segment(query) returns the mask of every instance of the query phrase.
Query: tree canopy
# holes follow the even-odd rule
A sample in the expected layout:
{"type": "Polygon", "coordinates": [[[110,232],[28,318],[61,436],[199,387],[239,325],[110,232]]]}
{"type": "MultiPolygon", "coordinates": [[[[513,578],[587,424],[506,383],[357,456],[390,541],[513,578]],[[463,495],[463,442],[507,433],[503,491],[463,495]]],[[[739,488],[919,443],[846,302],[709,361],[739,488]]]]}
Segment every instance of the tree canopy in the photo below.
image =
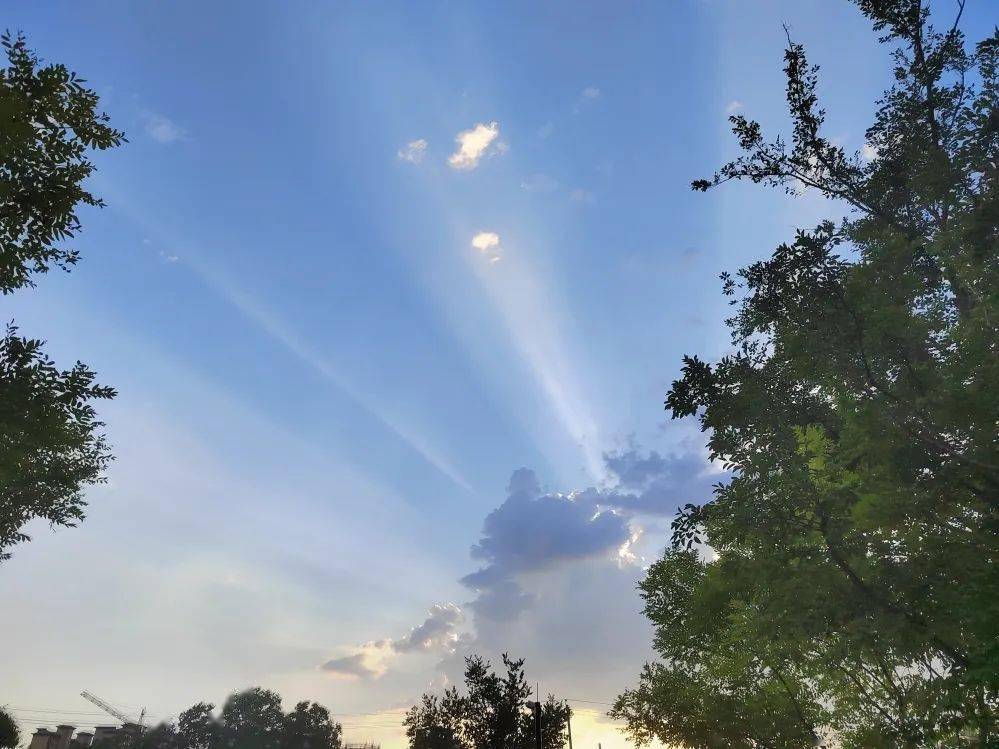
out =
{"type": "Polygon", "coordinates": [[[81,487],[103,481],[102,474],[111,458],[92,400],[114,398],[115,390],[94,383],[95,374],[80,362],[68,370],[59,370],[41,349],[42,341],[21,338],[11,324],[0,341],[0,562],[11,555],[7,549],[29,538],[21,529],[32,518],[42,518],[54,525],[72,526],[82,519],[85,505],[81,487]]]}
{"type": "Polygon", "coordinates": [[[699,191],[742,178],[792,192],[815,191],[847,207],[847,218],[801,231],[765,259],[722,278],[724,294],[731,296],[733,353],[712,364],[689,355],[665,402],[673,418],[696,417],[707,434],[710,453],[734,473],[705,506],[685,506],[674,523],[674,546],[651,569],[641,588],[660,660],[644,667],[636,687],[619,696],[613,711],[640,744],[654,739],[694,747],[798,747],[831,735],[844,747],[991,746],[999,729],[999,440],[999,285],[999,32],[971,46],[955,20],[937,31],[920,0],[857,0],[892,55],[895,79],[866,134],[866,153],[849,153],[823,135],[824,112],[818,104],[818,68],[808,64],[803,47],[790,39],[784,58],[792,136],[767,141],[759,124],[741,115],[730,118],[744,155],[692,186],[699,191]]]}
{"type": "Polygon", "coordinates": [[[79,253],[61,244],[74,237],[81,227],[76,211],[77,205],[102,206],[102,201],[83,188],[83,182],[95,169],[86,156],[91,149],[106,150],[124,143],[124,134],[110,127],[107,115],[98,111],[99,96],[83,84],[87,82],[62,64],[44,64],[28,49],[24,37],[5,34],[0,41],[8,59],[8,66],[0,71],[0,242],[0,292],[7,294],[21,287],[34,285],[33,274],[45,273],[53,266],[65,269],[79,261],[79,253]]]}
{"type": "Polygon", "coordinates": [[[16,749],[20,742],[20,730],[14,718],[5,709],[0,709],[0,749],[16,749]]]}
{"type": "MultiPolygon", "coordinates": [[[[455,686],[448,688],[442,695],[424,694],[420,702],[408,712],[405,721],[406,733],[411,749],[532,749],[535,745],[535,729],[532,715],[527,704],[533,691],[526,681],[523,659],[513,659],[503,653],[502,662],[506,673],[501,675],[493,671],[490,662],[474,655],[466,658],[465,693],[461,694],[455,686]]],[[[542,742],[544,749],[562,749],[566,741],[566,725],[571,715],[568,704],[549,695],[541,707],[542,721],[542,742]]]]}
{"type": "MultiPolygon", "coordinates": [[[[24,37],[4,34],[1,41],[9,66],[0,70],[0,290],[4,295],[34,283],[33,277],[54,266],[68,269],[79,260],[78,252],[63,245],[81,228],[76,212],[78,205],[102,206],[102,202],[82,186],[95,167],[86,157],[91,150],[112,148],[124,142],[124,135],[108,126],[108,116],[98,111],[98,97],[77,74],[58,64],[44,64],[28,49],[24,37]]],[[[10,547],[29,538],[21,529],[32,518],[43,518],[53,525],[72,526],[83,518],[83,487],[101,481],[111,456],[91,402],[114,397],[114,389],[94,384],[95,374],[81,363],[62,371],[42,352],[42,341],[17,336],[17,328],[11,323],[0,341],[0,562],[10,556],[10,547]]]]}
{"type": "Polygon", "coordinates": [[[93,749],[340,749],[342,745],[342,729],[323,705],[306,701],[300,702],[289,712],[284,714],[280,695],[272,691],[256,687],[230,696],[216,718],[214,704],[198,703],[182,713],[176,722],[160,724],[138,736],[131,736],[123,732],[93,745],[93,749]]]}

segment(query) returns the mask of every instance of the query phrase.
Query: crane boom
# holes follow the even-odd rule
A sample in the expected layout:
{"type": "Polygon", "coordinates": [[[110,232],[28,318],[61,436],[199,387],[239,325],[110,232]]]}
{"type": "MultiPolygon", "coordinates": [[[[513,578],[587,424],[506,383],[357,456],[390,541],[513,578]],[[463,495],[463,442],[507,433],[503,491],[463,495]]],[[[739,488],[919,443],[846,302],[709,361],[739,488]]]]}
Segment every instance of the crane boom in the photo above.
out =
{"type": "Polygon", "coordinates": [[[129,717],[106,702],[86,691],[82,691],[80,695],[123,723],[128,723],[132,722],[129,717]]]}

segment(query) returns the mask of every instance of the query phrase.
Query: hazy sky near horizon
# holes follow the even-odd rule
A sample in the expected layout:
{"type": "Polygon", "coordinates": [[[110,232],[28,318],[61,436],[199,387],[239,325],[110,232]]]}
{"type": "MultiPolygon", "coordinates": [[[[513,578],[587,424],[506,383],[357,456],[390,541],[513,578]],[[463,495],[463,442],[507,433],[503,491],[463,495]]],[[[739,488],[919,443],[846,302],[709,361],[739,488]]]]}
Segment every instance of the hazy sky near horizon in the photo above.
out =
{"type": "MultiPolygon", "coordinates": [[[[770,134],[787,133],[782,77],[783,22],[819,65],[829,135],[858,151],[891,62],[854,6],[833,0],[679,0],[667,3],[376,3],[282,2],[62,3],[15,0],[6,6],[5,26],[25,32],[31,49],[86,76],[129,144],[100,156],[92,187],[108,208],[83,212],[79,267],[38,278],[38,287],[0,300],[0,310],[65,366],[81,358],[120,393],[100,410],[116,455],[108,484],[89,491],[88,519],[77,529],[30,528],[33,538],[0,567],[1,704],[12,706],[24,725],[106,723],[78,694],[85,688],[124,708],[165,720],[191,704],[257,684],[326,704],[343,721],[347,738],[401,746],[400,711],[422,692],[456,679],[465,653],[526,656],[528,679],[573,701],[575,743],[616,749],[625,742],[601,714],[652,655],[635,583],[664,546],[675,507],[705,499],[719,473],[706,461],[703,437],[692,422],[670,422],[661,404],[686,352],[711,360],[727,352],[726,305],[716,276],[763,256],[794,230],[843,211],[810,195],[795,200],[753,185],[730,185],[703,195],[688,188],[736,153],[726,118],[736,111],[759,119],[770,134]]],[[[977,40],[992,21],[986,3],[970,0],[964,27],[977,40]]]]}

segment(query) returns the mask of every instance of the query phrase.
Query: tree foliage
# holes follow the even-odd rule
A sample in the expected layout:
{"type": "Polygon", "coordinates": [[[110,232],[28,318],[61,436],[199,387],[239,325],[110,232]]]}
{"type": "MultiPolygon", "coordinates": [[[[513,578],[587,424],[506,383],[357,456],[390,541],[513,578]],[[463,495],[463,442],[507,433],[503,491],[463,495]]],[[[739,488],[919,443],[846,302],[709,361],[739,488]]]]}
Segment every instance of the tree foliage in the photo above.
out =
{"type": "Polygon", "coordinates": [[[29,538],[21,530],[30,519],[42,518],[54,525],[72,526],[82,519],[85,504],[80,487],[102,481],[102,472],[112,458],[91,401],[115,397],[114,389],[94,383],[94,373],[79,362],[71,370],[61,370],[41,351],[41,342],[20,337],[14,325],[9,325],[0,343],[0,561],[10,556],[7,549],[29,538]]]}
{"type": "MultiPolygon", "coordinates": [[[[425,693],[420,702],[407,713],[405,727],[411,749],[532,749],[535,745],[535,729],[532,715],[527,704],[532,693],[524,674],[524,659],[512,659],[504,653],[502,659],[506,674],[500,675],[493,671],[490,663],[478,656],[466,657],[465,681],[466,693],[461,695],[453,685],[440,696],[425,693]]],[[[544,749],[563,749],[566,741],[566,726],[572,712],[567,703],[549,695],[542,705],[542,741],[544,749]]]]}
{"type": "Polygon", "coordinates": [[[281,697],[272,691],[256,687],[230,696],[216,718],[214,704],[201,702],[180,714],[176,723],[163,723],[135,737],[122,732],[107,740],[94,744],[93,749],[342,749],[342,729],[324,706],[308,701],[299,702],[287,715],[282,710],[281,697]]]}
{"type": "MultiPolygon", "coordinates": [[[[124,142],[124,135],[108,126],[108,116],[98,111],[98,94],[84,86],[85,80],[58,63],[43,65],[21,36],[3,35],[1,41],[9,66],[0,70],[0,294],[35,285],[32,277],[54,266],[68,269],[79,260],[78,252],[63,245],[80,230],[77,205],[102,206],[101,202],[82,186],[95,167],[87,158],[89,151],[113,148],[124,142]]],[[[91,401],[115,397],[114,389],[94,384],[94,373],[80,363],[68,370],[60,370],[43,354],[39,340],[18,337],[12,323],[0,342],[0,562],[10,556],[9,547],[28,539],[21,529],[31,518],[44,518],[54,525],[71,526],[83,518],[83,488],[100,480],[111,458],[91,401]]]]}
{"type": "Polygon", "coordinates": [[[18,726],[12,715],[3,709],[0,709],[0,749],[16,749],[20,742],[20,731],[18,726]]]}
{"type": "Polygon", "coordinates": [[[0,41],[8,59],[8,67],[0,71],[0,252],[0,292],[6,294],[21,287],[34,285],[32,275],[46,272],[53,266],[66,269],[78,261],[80,253],[61,244],[75,236],[81,226],[75,208],[80,204],[99,207],[104,204],[82,186],[95,167],[86,156],[91,149],[106,150],[124,143],[124,134],[110,127],[107,115],[98,111],[99,95],[84,86],[86,81],[60,63],[44,65],[27,47],[24,37],[7,34],[0,41]]]}
{"type": "Polygon", "coordinates": [[[759,124],[739,115],[730,119],[744,154],[693,188],[704,191],[729,180],[746,179],[796,192],[815,190],[850,207],[848,218],[800,231],[770,257],[721,280],[736,311],[729,322],[735,352],[713,364],[688,356],[665,401],[674,418],[695,416],[708,434],[711,454],[734,472],[708,505],[684,507],[674,523],[674,546],[651,569],[641,588],[661,662],[645,666],[637,687],[620,695],[613,712],[640,743],[654,738],[693,747],[802,747],[816,736],[833,735],[843,747],[991,746],[999,729],[999,440],[999,285],[999,32],[970,47],[956,22],[937,32],[920,0],[858,0],[858,5],[893,51],[894,78],[865,137],[874,159],[849,153],[825,137],[817,93],[818,71],[791,39],[784,56],[792,137],[766,140],[759,124]]]}

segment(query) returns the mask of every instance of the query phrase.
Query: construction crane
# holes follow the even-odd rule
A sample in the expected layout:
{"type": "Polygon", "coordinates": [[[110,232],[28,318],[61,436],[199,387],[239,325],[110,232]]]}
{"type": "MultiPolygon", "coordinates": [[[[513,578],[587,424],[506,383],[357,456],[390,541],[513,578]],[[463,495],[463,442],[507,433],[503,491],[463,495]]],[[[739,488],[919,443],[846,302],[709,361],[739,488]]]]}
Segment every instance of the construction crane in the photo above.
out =
{"type": "MultiPolygon", "coordinates": [[[[130,724],[134,722],[127,715],[118,710],[108,703],[92,694],[84,690],[79,694],[86,699],[120,721],[124,724],[130,724]]],[[[143,727],[145,711],[143,707],[138,720],[138,725],[141,731],[143,727]]]]}

